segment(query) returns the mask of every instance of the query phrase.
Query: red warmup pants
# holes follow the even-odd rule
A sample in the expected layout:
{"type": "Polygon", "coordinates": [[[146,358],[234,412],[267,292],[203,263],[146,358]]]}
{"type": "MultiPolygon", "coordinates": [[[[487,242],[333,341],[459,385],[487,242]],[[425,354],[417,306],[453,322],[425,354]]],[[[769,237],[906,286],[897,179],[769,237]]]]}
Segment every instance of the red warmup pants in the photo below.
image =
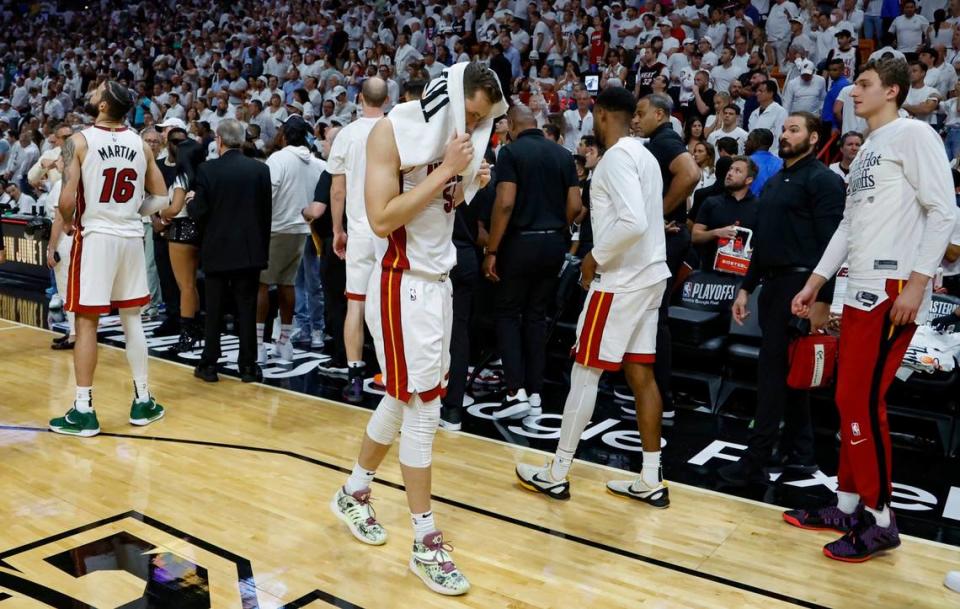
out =
{"type": "Polygon", "coordinates": [[[890,311],[905,282],[901,280],[887,280],[886,287],[888,299],[869,312],[845,306],[842,314],[836,399],[840,416],[841,445],[838,478],[838,490],[859,494],[864,505],[877,509],[889,504],[892,491],[891,470],[891,445],[885,397],[916,330],[917,325],[894,326],[889,317],[890,311]]]}

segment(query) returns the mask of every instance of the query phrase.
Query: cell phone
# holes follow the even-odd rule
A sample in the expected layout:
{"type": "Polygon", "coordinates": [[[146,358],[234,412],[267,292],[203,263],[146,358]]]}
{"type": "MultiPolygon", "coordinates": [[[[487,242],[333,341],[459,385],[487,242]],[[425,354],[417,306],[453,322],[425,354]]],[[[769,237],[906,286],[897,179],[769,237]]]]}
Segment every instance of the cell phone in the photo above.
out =
{"type": "Polygon", "coordinates": [[[599,86],[599,75],[585,75],[584,78],[584,84],[588,92],[594,93],[598,92],[599,86]]]}
{"type": "Polygon", "coordinates": [[[61,257],[59,253],[55,251],[53,254],[53,259],[54,259],[56,263],[59,263],[61,261],[61,257]]]}

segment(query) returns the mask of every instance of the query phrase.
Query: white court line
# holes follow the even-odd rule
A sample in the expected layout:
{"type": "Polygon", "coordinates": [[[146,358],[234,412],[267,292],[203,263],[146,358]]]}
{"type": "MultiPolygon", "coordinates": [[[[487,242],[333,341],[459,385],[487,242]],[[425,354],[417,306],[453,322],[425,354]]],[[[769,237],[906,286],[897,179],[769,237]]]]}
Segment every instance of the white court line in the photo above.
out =
{"type": "MultiPolygon", "coordinates": [[[[730,500],[781,512],[788,508],[775,505],[678,482],[668,481],[670,486],[682,488],[687,491],[730,500]]],[[[292,395],[301,398],[307,398],[319,401],[323,404],[372,413],[370,409],[283,388],[257,383],[268,389],[292,395]]],[[[497,444],[516,450],[520,450],[552,457],[553,453],[539,449],[517,445],[505,441],[460,431],[455,433],[483,441],[497,444]]],[[[926,545],[960,553],[960,547],[923,538],[902,534],[903,538],[926,545]]],[[[609,466],[576,459],[577,464],[620,474],[633,472],[609,466]]],[[[150,357],[159,361],[193,370],[193,365],[167,360],[150,354],[150,357]]],[[[36,327],[10,320],[3,320],[30,329],[60,334],[51,330],[36,327]]],[[[98,345],[117,350],[125,350],[116,346],[98,342],[98,345]]],[[[241,382],[239,378],[221,374],[220,379],[224,378],[237,382],[241,382]]]]}

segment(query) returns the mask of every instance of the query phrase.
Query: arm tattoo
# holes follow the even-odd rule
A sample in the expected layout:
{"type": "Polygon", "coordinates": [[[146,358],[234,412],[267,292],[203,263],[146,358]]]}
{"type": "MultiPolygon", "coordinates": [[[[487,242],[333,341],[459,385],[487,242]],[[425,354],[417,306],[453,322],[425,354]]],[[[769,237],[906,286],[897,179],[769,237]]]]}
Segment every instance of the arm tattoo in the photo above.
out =
{"type": "Polygon", "coordinates": [[[69,137],[64,143],[61,148],[61,153],[64,165],[64,172],[63,170],[64,180],[67,176],[75,153],[75,144],[72,137],[69,137]]]}

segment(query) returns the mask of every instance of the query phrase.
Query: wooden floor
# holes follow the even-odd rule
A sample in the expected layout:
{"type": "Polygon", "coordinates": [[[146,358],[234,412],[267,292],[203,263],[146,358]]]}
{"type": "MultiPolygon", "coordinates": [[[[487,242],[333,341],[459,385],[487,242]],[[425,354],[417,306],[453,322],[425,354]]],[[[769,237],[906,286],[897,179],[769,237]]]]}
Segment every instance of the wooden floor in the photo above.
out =
{"type": "Polygon", "coordinates": [[[429,593],[407,569],[411,532],[395,451],[385,461],[374,487],[376,513],[392,535],[386,547],[367,547],[355,541],[329,511],[328,501],[352,464],[369,411],[225,378],[213,386],[194,380],[188,367],[151,359],[151,390],[168,409],[168,418],[141,430],[126,423],[131,384],[123,351],[101,346],[94,398],[104,435],[84,441],[43,432],[49,418],[63,413],[73,396],[72,357],[49,349],[50,333],[0,321],[0,609],[48,606],[23,597],[24,580],[98,608],[117,607],[141,596],[144,582],[126,573],[103,571],[78,578],[52,566],[48,557],[124,531],[206,568],[213,607],[274,607],[681,608],[750,608],[813,607],[862,608],[959,607],[960,597],[941,586],[945,571],[960,568],[958,549],[907,537],[897,552],[862,565],[838,564],[823,557],[819,548],[836,535],[804,532],[785,525],[772,507],[678,485],[671,486],[672,508],[660,512],[604,493],[604,481],[624,473],[578,462],[573,469],[573,500],[558,503],[518,489],[512,469],[517,461],[541,462],[544,454],[471,436],[438,432],[434,461],[435,513],[474,589],[464,597],[453,599],[429,593]]]}

